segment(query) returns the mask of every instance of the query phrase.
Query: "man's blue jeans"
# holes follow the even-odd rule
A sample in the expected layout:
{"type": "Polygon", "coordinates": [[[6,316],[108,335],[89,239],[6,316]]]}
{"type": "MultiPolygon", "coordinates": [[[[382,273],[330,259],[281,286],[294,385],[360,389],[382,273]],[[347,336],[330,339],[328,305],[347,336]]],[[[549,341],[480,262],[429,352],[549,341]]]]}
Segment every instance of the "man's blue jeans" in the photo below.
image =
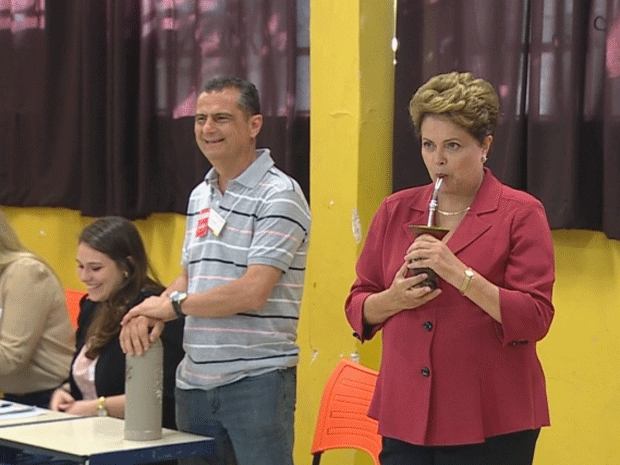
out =
{"type": "Polygon", "coordinates": [[[179,430],[216,438],[216,452],[215,456],[199,459],[185,459],[180,463],[187,464],[234,465],[293,465],[292,457],[294,437],[294,416],[296,393],[296,368],[293,367],[243,379],[237,382],[206,391],[175,389],[176,421],[179,430]]]}

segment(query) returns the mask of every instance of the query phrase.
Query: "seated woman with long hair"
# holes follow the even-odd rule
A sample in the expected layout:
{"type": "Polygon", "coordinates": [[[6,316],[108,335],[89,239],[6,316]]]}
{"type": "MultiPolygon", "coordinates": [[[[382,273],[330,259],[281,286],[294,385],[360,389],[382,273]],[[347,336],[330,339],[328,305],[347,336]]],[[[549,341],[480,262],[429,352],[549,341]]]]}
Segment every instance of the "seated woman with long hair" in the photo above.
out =
{"type": "MultiPolygon", "coordinates": [[[[104,217],[94,221],[82,231],[79,237],[76,260],[79,278],[86,285],[88,293],[80,302],[80,311],[76,336],[77,346],[71,367],[69,381],[54,392],[50,405],[51,409],[84,416],[107,415],[124,419],[125,403],[125,357],[119,343],[120,322],[125,313],[148,297],[160,294],[164,289],[150,267],[142,240],[134,224],[122,217],[104,217]]],[[[164,351],[164,364],[163,427],[175,429],[174,412],[174,397],[175,369],[182,358],[183,318],[166,323],[161,337],[164,351]]]]}

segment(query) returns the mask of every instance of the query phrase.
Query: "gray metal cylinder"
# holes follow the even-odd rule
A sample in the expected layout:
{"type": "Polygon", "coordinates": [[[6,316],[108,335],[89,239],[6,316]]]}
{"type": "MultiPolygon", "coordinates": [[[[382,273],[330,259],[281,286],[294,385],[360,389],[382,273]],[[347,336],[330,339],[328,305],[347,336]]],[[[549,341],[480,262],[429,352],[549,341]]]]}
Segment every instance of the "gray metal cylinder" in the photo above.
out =
{"type": "Polygon", "coordinates": [[[124,435],[125,439],[138,441],[160,439],[162,434],[162,408],[163,386],[163,346],[159,339],[150,345],[150,349],[141,355],[126,356],[125,403],[125,422],[124,435]]]}

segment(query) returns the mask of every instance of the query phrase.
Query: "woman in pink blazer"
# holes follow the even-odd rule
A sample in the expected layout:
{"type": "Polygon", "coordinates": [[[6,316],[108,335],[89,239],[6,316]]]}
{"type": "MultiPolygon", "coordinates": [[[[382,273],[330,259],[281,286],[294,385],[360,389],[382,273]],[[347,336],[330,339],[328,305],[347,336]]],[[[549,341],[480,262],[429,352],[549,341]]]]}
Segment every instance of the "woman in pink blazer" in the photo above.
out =
{"type": "Polygon", "coordinates": [[[520,465],[531,464],[540,427],[550,425],[544,377],[536,352],[536,343],[546,335],[554,314],[551,298],[554,279],[553,243],[543,206],[533,196],[501,184],[484,165],[490,150],[499,110],[499,100],[490,83],[462,72],[435,76],[417,90],[410,103],[412,121],[421,141],[422,158],[434,184],[399,191],[384,200],[373,220],[356,268],[357,277],[346,303],[346,316],[362,342],[373,337],[380,329],[383,333],[382,363],[369,415],[379,421],[379,432],[383,437],[382,464],[423,464],[520,465]],[[416,237],[408,226],[428,224],[430,202],[437,179],[441,178],[433,224],[448,230],[442,241],[426,233],[416,237]],[[436,289],[426,281],[428,273],[411,274],[411,268],[428,268],[438,275],[436,289]]]}

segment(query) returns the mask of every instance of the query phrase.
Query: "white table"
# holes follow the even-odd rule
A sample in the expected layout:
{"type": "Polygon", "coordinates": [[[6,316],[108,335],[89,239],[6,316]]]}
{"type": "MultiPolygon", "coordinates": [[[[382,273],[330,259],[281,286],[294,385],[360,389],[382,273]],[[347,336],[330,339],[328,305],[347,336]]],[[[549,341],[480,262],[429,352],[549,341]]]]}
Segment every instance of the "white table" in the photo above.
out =
{"type": "MultiPolygon", "coordinates": [[[[23,418],[15,418],[8,415],[2,415],[0,412],[0,428],[10,426],[23,424],[44,422],[62,420],[68,420],[74,418],[78,418],[74,415],[71,415],[66,413],[33,407],[40,414],[23,418]]],[[[30,407],[24,406],[25,409],[30,407]]],[[[8,401],[1,401],[5,403],[8,401]]]]}
{"type": "Polygon", "coordinates": [[[28,452],[48,455],[91,465],[118,465],[148,463],[187,457],[207,456],[214,452],[214,443],[212,438],[167,429],[163,429],[161,439],[149,441],[129,441],[124,439],[124,421],[110,417],[82,417],[56,412],[47,411],[42,415],[19,420],[5,421],[0,420],[0,445],[26,450],[28,452]]]}

